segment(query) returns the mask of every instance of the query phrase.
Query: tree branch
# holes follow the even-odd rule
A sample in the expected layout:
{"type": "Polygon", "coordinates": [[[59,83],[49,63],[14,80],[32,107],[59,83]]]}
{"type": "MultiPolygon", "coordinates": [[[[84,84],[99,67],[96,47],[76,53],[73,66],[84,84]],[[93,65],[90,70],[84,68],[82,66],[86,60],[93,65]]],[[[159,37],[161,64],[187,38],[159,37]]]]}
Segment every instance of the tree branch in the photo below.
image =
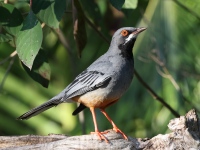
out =
{"type": "Polygon", "coordinates": [[[17,54],[16,49],[14,52],[10,54],[10,56],[6,58],[2,61],[1,60],[0,65],[4,63],[10,59],[11,59],[9,65],[3,78],[0,84],[0,92],[3,88],[3,86],[7,77],[12,66],[14,62],[15,58],[15,57],[17,54]]]}
{"type": "Polygon", "coordinates": [[[92,27],[94,31],[105,41],[109,44],[109,40],[102,34],[90,20],[85,16],[85,19],[87,23],[91,26],[91,29],[92,27]]]}
{"type": "Polygon", "coordinates": [[[135,69],[134,71],[135,75],[140,82],[147,90],[152,96],[154,99],[162,103],[166,108],[170,110],[175,117],[179,117],[181,115],[177,114],[179,113],[177,112],[168,104],[164,101],[164,99],[158,96],[146,83],[139,75],[135,69]]]}
{"type": "Polygon", "coordinates": [[[76,136],[72,136],[56,135],[52,134],[48,136],[38,136],[34,135],[20,136],[0,136],[0,149],[24,150],[31,149],[37,150],[42,149],[68,149],[72,150],[79,149],[89,150],[94,149],[111,149],[116,150],[114,149],[139,150],[158,150],[169,149],[173,150],[182,149],[200,149],[200,137],[199,132],[200,124],[198,120],[198,117],[195,110],[191,110],[184,116],[179,117],[181,118],[176,118],[171,120],[168,125],[169,129],[173,132],[163,135],[160,134],[150,139],[145,138],[145,139],[129,137],[129,140],[124,140],[122,136],[118,134],[111,130],[105,135],[108,140],[109,138],[109,143],[99,140],[98,136],[93,134],[89,135],[76,136]]]}

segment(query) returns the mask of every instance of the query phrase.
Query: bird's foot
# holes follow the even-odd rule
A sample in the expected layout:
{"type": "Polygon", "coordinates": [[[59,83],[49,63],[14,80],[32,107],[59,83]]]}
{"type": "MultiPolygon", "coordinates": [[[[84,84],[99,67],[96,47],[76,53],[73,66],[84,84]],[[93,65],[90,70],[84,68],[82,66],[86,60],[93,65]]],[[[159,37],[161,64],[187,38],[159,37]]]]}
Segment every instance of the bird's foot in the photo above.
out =
{"type": "Polygon", "coordinates": [[[123,137],[124,139],[128,140],[128,137],[117,127],[113,127],[113,129],[116,133],[120,133],[123,137]]]}
{"type": "Polygon", "coordinates": [[[95,132],[91,132],[91,134],[95,134],[98,135],[99,139],[102,140],[103,140],[107,143],[109,143],[108,139],[102,134],[105,134],[109,132],[107,131],[102,132],[96,131],[95,132]]]}

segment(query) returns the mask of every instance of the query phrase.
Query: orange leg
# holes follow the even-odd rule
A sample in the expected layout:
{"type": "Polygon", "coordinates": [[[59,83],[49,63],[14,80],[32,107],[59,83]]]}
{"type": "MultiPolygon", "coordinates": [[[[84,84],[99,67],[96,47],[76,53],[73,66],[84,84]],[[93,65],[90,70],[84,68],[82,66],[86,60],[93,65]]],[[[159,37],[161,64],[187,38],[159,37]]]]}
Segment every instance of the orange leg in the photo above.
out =
{"type": "Polygon", "coordinates": [[[124,139],[128,140],[127,136],[117,127],[108,115],[105,111],[104,109],[100,109],[101,111],[112,125],[113,127],[113,129],[114,131],[119,133],[123,135],[122,136],[124,137],[124,139]]]}
{"type": "Polygon", "coordinates": [[[105,140],[108,144],[108,142],[107,138],[102,134],[108,133],[106,132],[99,132],[97,124],[95,112],[93,107],[90,107],[90,110],[92,114],[94,124],[95,130],[95,132],[91,132],[91,134],[97,134],[101,141],[102,139],[105,140]]]}

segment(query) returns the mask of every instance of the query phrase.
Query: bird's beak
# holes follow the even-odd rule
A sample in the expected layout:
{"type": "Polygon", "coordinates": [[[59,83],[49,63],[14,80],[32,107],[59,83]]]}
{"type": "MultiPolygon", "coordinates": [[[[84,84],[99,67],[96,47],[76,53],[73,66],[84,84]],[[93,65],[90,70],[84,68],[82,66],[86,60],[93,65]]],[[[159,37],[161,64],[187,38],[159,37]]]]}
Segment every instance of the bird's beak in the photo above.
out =
{"type": "Polygon", "coordinates": [[[134,35],[136,35],[142,32],[148,28],[140,27],[142,28],[138,28],[133,32],[131,33],[134,35]]]}

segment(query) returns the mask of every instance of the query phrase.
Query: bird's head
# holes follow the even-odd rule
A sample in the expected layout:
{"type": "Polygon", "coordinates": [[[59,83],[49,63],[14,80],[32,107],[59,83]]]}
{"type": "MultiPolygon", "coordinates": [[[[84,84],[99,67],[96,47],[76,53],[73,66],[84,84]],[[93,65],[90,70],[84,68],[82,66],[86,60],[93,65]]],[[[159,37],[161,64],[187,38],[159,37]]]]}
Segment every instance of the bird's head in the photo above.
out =
{"type": "Polygon", "coordinates": [[[123,54],[127,54],[132,55],[132,49],[133,47],[138,34],[147,29],[142,27],[140,28],[128,27],[124,27],[119,29],[114,33],[114,34],[112,38],[111,44],[110,47],[111,49],[115,49],[116,47],[117,45],[117,47],[123,54]]]}

